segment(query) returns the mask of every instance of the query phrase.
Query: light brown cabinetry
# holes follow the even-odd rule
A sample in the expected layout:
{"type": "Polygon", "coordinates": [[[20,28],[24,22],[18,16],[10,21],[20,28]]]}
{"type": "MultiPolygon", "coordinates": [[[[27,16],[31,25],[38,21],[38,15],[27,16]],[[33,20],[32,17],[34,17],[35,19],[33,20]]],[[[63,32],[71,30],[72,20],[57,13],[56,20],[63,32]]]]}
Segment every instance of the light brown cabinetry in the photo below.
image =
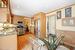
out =
{"type": "Polygon", "coordinates": [[[43,13],[42,12],[35,15],[34,15],[34,28],[35,28],[34,33],[35,35],[38,35],[39,37],[44,38],[46,37],[46,16],[45,13],[43,13]],[[38,33],[36,34],[36,32],[38,33]],[[38,31],[40,31],[38,32],[38,31]],[[39,29],[39,30],[38,29],[39,29]],[[37,30],[37,31],[36,31],[37,30]]]}

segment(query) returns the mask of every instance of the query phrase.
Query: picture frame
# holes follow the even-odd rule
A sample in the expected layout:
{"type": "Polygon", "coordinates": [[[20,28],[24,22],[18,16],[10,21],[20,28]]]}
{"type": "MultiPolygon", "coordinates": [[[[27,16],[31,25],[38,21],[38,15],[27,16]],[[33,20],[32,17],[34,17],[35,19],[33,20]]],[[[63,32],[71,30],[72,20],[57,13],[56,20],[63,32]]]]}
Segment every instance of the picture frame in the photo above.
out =
{"type": "Polygon", "coordinates": [[[72,14],[72,9],[73,8],[69,7],[65,9],[65,17],[71,17],[72,16],[71,12],[72,14]]]}
{"type": "Polygon", "coordinates": [[[57,11],[57,19],[61,19],[61,11],[57,11]]]}
{"type": "Polygon", "coordinates": [[[75,18],[63,18],[62,21],[62,26],[75,26],[75,18]]]}

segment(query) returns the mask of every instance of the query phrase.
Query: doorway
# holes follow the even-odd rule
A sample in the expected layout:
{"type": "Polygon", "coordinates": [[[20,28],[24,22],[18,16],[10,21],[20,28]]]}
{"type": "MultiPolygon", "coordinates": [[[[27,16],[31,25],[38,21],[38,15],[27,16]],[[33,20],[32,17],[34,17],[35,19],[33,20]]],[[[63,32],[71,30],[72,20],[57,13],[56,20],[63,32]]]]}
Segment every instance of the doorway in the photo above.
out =
{"type": "Polygon", "coordinates": [[[39,38],[40,38],[40,19],[39,19],[35,21],[34,24],[34,32],[36,37],[39,38]]]}

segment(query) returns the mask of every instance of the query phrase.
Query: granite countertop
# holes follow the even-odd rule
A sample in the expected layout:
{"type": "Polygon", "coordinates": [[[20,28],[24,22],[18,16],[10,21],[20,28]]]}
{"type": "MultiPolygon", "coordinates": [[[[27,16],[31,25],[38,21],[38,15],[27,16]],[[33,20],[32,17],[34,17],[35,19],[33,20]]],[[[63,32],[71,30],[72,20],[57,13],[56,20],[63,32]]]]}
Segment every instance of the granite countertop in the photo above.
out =
{"type": "Polygon", "coordinates": [[[15,29],[10,30],[12,29],[10,29],[5,31],[0,31],[0,36],[6,36],[13,35],[17,35],[17,33],[15,29]]]}
{"type": "Polygon", "coordinates": [[[8,23],[0,23],[0,36],[3,36],[14,35],[16,34],[17,35],[16,29],[16,25],[15,25],[8,23]]]}

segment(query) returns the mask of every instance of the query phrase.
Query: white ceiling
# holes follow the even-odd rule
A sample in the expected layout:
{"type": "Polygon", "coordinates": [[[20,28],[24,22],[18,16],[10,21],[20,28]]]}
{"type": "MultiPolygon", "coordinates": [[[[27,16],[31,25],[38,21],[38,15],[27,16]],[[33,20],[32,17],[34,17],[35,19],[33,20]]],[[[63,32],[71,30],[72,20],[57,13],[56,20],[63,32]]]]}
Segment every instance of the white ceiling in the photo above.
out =
{"type": "Polygon", "coordinates": [[[24,16],[31,17],[35,14],[39,12],[43,12],[46,13],[54,10],[58,8],[60,8],[64,6],[70,5],[75,3],[75,0],[10,0],[12,12],[13,14],[18,15],[24,16]]]}

